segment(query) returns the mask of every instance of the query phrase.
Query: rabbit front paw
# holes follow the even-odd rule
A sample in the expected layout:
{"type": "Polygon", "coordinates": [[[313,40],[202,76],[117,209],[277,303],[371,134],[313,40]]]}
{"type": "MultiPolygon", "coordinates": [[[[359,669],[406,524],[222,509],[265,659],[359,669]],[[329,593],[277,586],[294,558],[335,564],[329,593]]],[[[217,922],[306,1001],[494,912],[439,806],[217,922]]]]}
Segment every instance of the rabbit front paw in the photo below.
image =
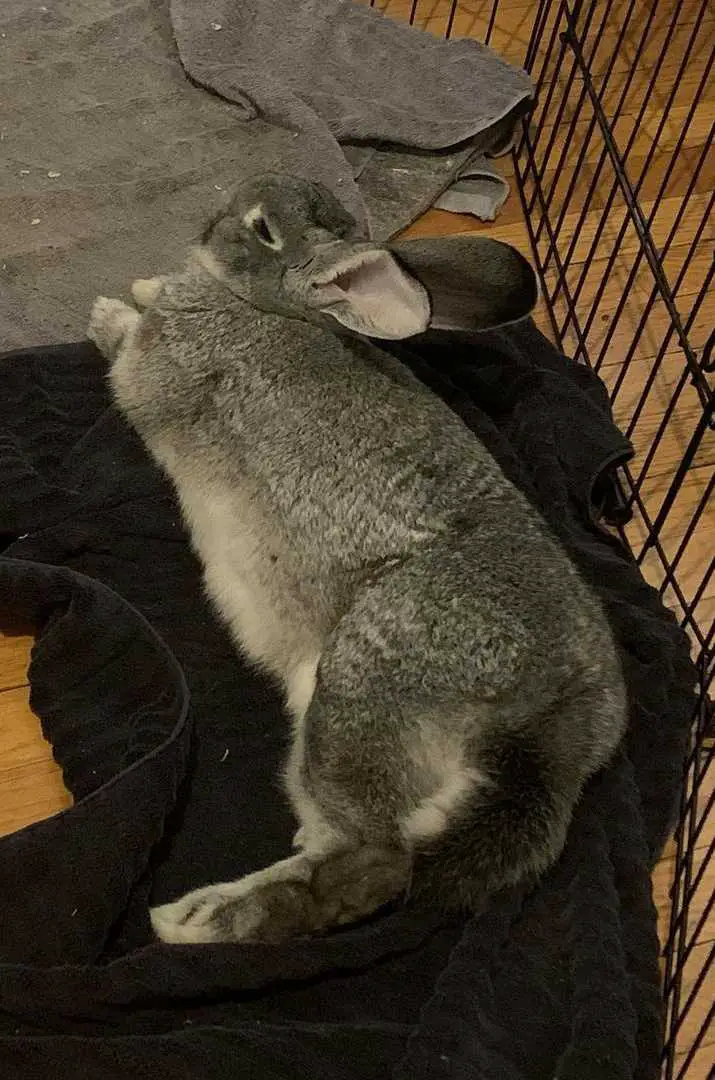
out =
{"type": "Polygon", "coordinates": [[[103,355],[108,356],[112,354],[122,342],[125,336],[135,328],[139,321],[140,316],[136,310],[120,300],[100,296],[95,301],[92,308],[87,332],[87,336],[97,347],[103,355]]]}
{"type": "Polygon", "coordinates": [[[140,309],[145,309],[151,306],[156,299],[163,286],[163,280],[160,276],[148,279],[138,279],[131,285],[131,292],[133,300],[140,309]]]}

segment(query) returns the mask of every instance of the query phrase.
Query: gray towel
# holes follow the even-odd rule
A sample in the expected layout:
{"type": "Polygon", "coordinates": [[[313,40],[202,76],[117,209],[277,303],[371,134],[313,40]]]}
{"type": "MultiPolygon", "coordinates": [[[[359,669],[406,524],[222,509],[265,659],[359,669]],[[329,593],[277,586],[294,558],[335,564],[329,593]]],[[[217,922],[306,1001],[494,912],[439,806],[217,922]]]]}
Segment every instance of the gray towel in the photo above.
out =
{"type": "MultiPolygon", "coordinates": [[[[282,43],[260,61],[274,89],[270,114],[276,119],[279,100],[286,104],[282,125],[260,118],[245,120],[246,108],[191,84],[176,52],[168,0],[105,0],[91,5],[84,1],[1,0],[0,13],[0,347],[7,349],[83,337],[95,294],[123,295],[133,279],[176,265],[224,193],[240,176],[269,169],[310,173],[344,191],[342,198],[360,214],[367,205],[375,236],[386,237],[415,218],[444,191],[446,200],[473,199],[470,158],[514,126],[510,116],[457,148],[416,149],[418,121],[424,115],[427,143],[453,140],[487,122],[483,93],[489,90],[492,114],[530,91],[526,79],[474,43],[446,45],[413,30],[369,17],[380,32],[358,39],[352,2],[346,3],[342,52],[338,3],[321,0],[320,45],[307,47],[308,13],[320,10],[314,0],[271,0],[252,13],[256,24],[245,29],[254,45],[267,37],[270,17],[285,28],[282,43]],[[431,106],[433,115],[411,110],[392,137],[413,138],[412,146],[339,145],[333,133],[388,135],[388,122],[410,98],[416,110],[419,87],[439,82],[441,98],[423,92],[422,107],[431,106]],[[394,76],[371,84],[367,71],[338,65],[362,41],[358,56],[366,58],[375,44],[370,71],[389,64],[394,76]],[[319,101],[304,102],[298,73],[305,79],[330,48],[319,101]],[[447,71],[454,73],[454,100],[445,114],[452,119],[445,130],[436,103],[446,104],[447,71]],[[356,92],[353,127],[347,92],[354,80],[356,92]],[[280,98],[281,78],[290,66],[292,79],[280,98]],[[440,73],[436,57],[456,57],[440,73]],[[302,31],[290,45],[286,33],[293,25],[302,31]],[[300,132],[284,126],[303,117],[300,132]],[[374,128],[367,127],[371,113],[379,117],[374,128]],[[502,91],[495,90],[497,71],[502,77],[502,91]]],[[[224,19],[225,28],[203,32],[207,78],[221,66],[221,92],[245,102],[253,69],[243,68],[229,14],[250,12],[249,3],[226,5],[224,15],[203,0],[174,4],[182,50],[192,43],[191,26],[224,19]]],[[[495,180],[479,180],[504,197],[495,180]]]]}
{"type": "Polygon", "coordinates": [[[493,220],[509,189],[485,154],[508,146],[516,121],[531,104],[533,88],[527,75],[475,40],[441,40],[416,28],[397,23],[355,0],[171,0],[171,16],[181,61],[192,80],[236,104],[247,121],[259,117],[300,134],[294,169],[329,184],[357,216],[365,215],[364,202],[368,204],[373,236],[387,236],[408,224],[431,204],[493,220]]]}

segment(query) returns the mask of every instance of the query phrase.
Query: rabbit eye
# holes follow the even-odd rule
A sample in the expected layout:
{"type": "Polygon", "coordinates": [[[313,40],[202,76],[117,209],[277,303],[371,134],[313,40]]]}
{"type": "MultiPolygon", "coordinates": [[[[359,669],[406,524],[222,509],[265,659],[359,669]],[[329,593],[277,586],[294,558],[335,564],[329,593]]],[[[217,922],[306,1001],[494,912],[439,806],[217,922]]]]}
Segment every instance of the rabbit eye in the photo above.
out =
{"type": "Polygon", "coordinates": [[[263,244],[276,250],[281,250],[283,245],[280,237],[273,231],[264,217],[260,207],[255,207],[245,216],[244,220],[245,224],[249,227],[263,244]]]}
{"type": "Polygon", "coordinates": [[[264,218],[260,218],[254,223],[254,228],[257,234],[262,241],[270,245],[274,245],[275,241],[264,218]]]}

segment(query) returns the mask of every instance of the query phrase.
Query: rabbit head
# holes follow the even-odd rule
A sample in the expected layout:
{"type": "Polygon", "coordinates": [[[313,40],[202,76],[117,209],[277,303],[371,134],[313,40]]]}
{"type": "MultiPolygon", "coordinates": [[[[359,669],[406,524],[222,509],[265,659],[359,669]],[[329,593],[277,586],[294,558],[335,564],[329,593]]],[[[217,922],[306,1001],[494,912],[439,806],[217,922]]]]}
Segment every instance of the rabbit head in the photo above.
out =
{"type": "Polygon", "coordinates": [[[271,173],[243,184],[233,195],[227,207],[209,223],[200,241],[208,258],[202,261],[235,293],[259,308],[313,321],[328,316],[357,333],[390,341],[410,337],[428,329],[481,330],[513,322],[531,313],[538,296],[536,277],[528,262],[511,246],[476,235],[397,241],[381,246],[365,239],[354,220],[330,191],[316,183],[271,173]]]}

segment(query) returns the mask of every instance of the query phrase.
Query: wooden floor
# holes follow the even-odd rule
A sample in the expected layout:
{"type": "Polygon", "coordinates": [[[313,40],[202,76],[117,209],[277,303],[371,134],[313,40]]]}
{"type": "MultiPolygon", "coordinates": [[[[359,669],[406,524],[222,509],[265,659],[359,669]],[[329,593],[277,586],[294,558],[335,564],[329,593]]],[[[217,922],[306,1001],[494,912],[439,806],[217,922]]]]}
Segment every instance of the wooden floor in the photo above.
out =
{"type": "MultiPolygon", "coordinates": [[[[552,220],[565,208],[556,249],[573,248],[566,272],[570,290],[582,279],[577,309],[587,314],[602,289],[595,318],[586,335],[589,354],[610,389],[617,388],[613,411],[634,442],[638,455],[635,471],[652,446],[665,410],[684,369],[683,355],[675,340],[661,350],[669,319],[661,302],[654,305],[646,325],[630,348],[653,283],[647,263],[632,272],[639,248],[635,231],[626,225],[620,245],[616,242],[625,218],[623,202],[615,198],[596,249],[591,250],[610,188],[608,173],[598,174],[600,143],[589,139],[588,116],[570,127],[573,108],[566,109],[555,128],[556,103],[539,138],[545,147],[542,183],[550,198],[552,220]],[[582,214],[587,191],[595,175],[600,194],[582,214]],[[634,422],[634,408],[648,382],[651,386],[642,412],[634,422]],[[617,311],[625,290],[628,297],[623,312],[617,311]],[[606,333],[611,337],[600,356],[606,333]]],[[[667,26],[675,5],[659,4],[644,57],[636,62],[637,38],[656,0],[636,0],[632,29],[623,38],[602,100],[606,111],[614,106],[635,66],[635,74],[615,130],[620,147],[628,146],[628,174],[637,178],[645,164],[639,195],[645,214],[650,214],[679,134],[686,125],[686,135],[650,228],[660,252],[681,209],[681,219],[663,260],[671,283],[682,276],[677,295],[679,309],[687,316],[713,257],[713,218],[706,222],[693,253],[690,249],[715,185],[715,164],[711,156],[698,171],[696,185],[683,203],[715,117],[715,85],[711,80],[689,117],[689,108],[704,71],[715,30],[712,7],[701,20],[702,31],[674,91],[679,63],[700,12],[699,0],[686,0],[675,28],[667,26]],[[644,89],[655,58],[666,39],[671,42],[656,85],[642,113],[644,89]]],[[[72,802],[28,702],[27,668],[32,641],[31,628],[5,625],[0,631],[0,836],[68,807],[72,802]]],[[[694,387],[687,383],[654,454],[641,492],[649,514],[655,516],[694,430],[701,407],[694,387]]],[[[712,481],[715,450],[712,433],[702,443],[661,534],[666,559],[672,558],[712,481]]],[[[513,243],[530,257],[531,247],[520,200],[514,193],[495,225],[487,226],[440,212],[430,212],[410,231],[431,234],[488,229],[490,235],[513,243]]],[[[715,508],[711,502],[703,507],[695,529],[680,558],[677,575],[687,602],[707,573],[715,546],[715,508]]],[[[533,0],[502,0],[492,44],[508,58],[522,61],[537,6],[533,0]]],[[[678,1062],[682,1062],[715,994],[715,972],[711,969],[679,1033],[678,1062]]],[[[671,843],[652,876],[663,941],[667,931],[676,850],[671,843]]],[[[492,0],[464,0],[455,19],[454,33],[484,37],[492,0]]],[[[715,941],[715,911],[698,936],[685,972],[684,995],[692,988],[715,941]]],[[[440,34],[452,6],[446,0],[421,0],[417,23],[440,34]]],[[[715,1057],[715,1033],[709,1031],[686,1071],[688,1080],[704,1080],[715,1057]]],[[[689,334],[701,349],[715,321],[715,296],[712,291],[699,308],[689,334]]],[[[621,16],[607,25],[594,58],[594,71],[604,71],[621,25],[621,16]]],[[[706,631],[715,616],[715,581],[711,578],[697,605],[698,626],[706,631]]],[[[712,861],[694,898],[691,919],[696,923],[714,889],[712,861]]],[[[663,580],[662,558],[652,553],[643,562],[645,574],[658,586],[663,580]]],[[[703,859],[715,832],[714,812],[698,839],[696,857],[703,859]]],[[[638,515],[628,534],[638,553],[648,530],[638,515]]],[[[407,18],[412,0],[393,0],[386,5],[392,16],[407,18]]],[[[699,799],[703,807],[712,792],[715,768],[710,769],[699,799]]],[[[569,78],[566,64],[549,74],[562,89],[569,78]]],[[[567,315],[562,296],[552,300],[561,324],[567,315]]],[[[543,302],[538,319],[547,333],[553,332],[543,302]]],[[[578,340],[572,325],[565,327],[564,340],[575,348],[578,340]]],[[[669,589],[664,594],[682,617],[682,605],[669,589]]],[[[503,171],[514,181],[513,168],[506,158],[503,171]]]]}

